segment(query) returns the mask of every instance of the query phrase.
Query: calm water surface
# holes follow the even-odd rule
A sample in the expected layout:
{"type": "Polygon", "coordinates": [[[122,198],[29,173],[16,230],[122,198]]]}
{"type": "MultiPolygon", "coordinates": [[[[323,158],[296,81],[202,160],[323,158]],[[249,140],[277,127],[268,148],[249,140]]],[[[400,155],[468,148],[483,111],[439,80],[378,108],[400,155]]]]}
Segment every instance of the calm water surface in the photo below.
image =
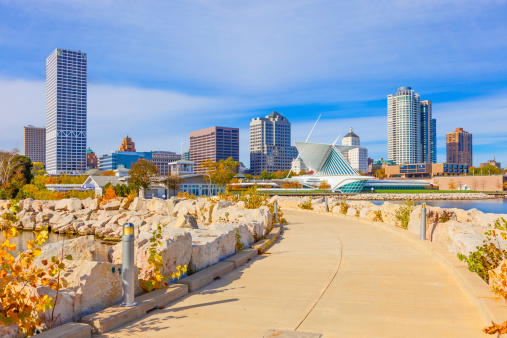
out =
{"type": "MultiPolygon", "coordinates": [[[[96,250],[93,260],[103,262],[108,262],[108,252],[112,245],[117,244],[116,242],[103,242],[102,240],[95,238],[96,250]]],[[[9,240],[12,243],[16,243],[16,253],[22,251],[26,250],[26,241],[34,239],[34,234],[30,231],[20,231],[18,236],[9,240]]],[[[78,237],[78,236],[60,234],[50,233],[48,235],[48,240],[43,244],[55,243],[63,240],[67,240],[78,237]]],[[[0,239],[3,239],[3,236],[0,232],[0,239]]]]}
{"type": "MultiPolygon", "coordinates": [[[[425,201],[428,206],[432,206],[444,208],[457,208],[467,210],[475,208],[485,213],[507,214],[507,199],[500,198],[502,199],[475,200],[460,200],[462,201],[454,200],[430,201],[425,201]]],[[[382,205],[385,201],[370,201],[377,205],[382,205]]],[[[416,204],[420,204],[424,202],[422,201],[416,201],[416,204]]],[[[397,203],[404,203],[401,201],[391,201],[397,203]]]]}

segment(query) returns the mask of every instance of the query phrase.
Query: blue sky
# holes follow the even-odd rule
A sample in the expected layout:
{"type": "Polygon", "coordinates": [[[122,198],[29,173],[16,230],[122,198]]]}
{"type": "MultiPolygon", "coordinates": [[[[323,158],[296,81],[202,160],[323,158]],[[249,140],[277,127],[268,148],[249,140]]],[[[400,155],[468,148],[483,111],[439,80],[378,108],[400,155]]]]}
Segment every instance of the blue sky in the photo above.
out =
{"type": "Polygon", "coordinates": [[[507,159],[507,0],[498,0],[352,1],[100,1],[80,0],[0,1],[0,149],[22,148],[22,126],[45,124],[45,60],[55,48],[79,49],[88,53],[88,144],[99,155],[118,149],[125,134],[131,135],[139,151],[160,150],[180,151],[181,137],[187,148],[189,131],[216,125],[240,128],[240,161],[249,164],[249,120],[276,110],[293,122],[293,141],[304,140],[318,115],[323,114],[311,140],[317,142],[330,142],[353,127],[372,158],[387,157],[387,140],[386,97],[401,86],[410,86],[425,99],[433,100],[433,115],[437,118],[438,160],[445,161],[445,134],[460,126],[474,134],[474,164],[496,157],[505,166],[507,159]]]}

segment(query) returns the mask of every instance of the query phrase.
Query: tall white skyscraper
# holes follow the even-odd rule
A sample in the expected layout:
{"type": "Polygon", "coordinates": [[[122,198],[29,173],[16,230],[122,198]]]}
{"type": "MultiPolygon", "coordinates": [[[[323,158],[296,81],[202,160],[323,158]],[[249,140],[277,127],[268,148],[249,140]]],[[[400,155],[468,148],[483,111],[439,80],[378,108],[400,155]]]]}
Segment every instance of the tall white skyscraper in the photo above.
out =
{"type": "MultiPolygon", "coordinates": [[[[368,172],[367,160],[368,154],[367,148],[359,147],[354,149],[342,152],[342,154],[349,162],[353,169],[361,171],[364,174],[368,172]]],[[[342,145],[356,146],[360,146],[360,139],[358,135],[354,133],[352,128],[350,128],[349,132],[342,140],[342,145]]]]}
{"type": "Polygon", "coordinates": [[[436,139],[435,134],[436,124],[436,120],[432,119],[432,105],[431,101],[420,101],[420,95],[416,93],[409,87],[400,87],[395,95],[388,95],[388,159],[393,161],[398,164],[413,163],[432,163],[436,158],[436,139]]]}
{"type": "Polygon", "coordinates": [[[46,169],[49,174],[65,174],[76,175],[86,171],[87,108],[87,56],[85,52],[62,49],[55,49],[46,60],[46,169]]]}
{"type": "Polygon", "coordinates": [[[262,171],[275,172],[279,170],[291,170],[292,160],[297,157],[297,148],[291,145],[291,124],[284,116],[274,111],[264,118],[260,117],[252,119],[250,126],[250,170],[253,175],[259,175],[262,171]]]}

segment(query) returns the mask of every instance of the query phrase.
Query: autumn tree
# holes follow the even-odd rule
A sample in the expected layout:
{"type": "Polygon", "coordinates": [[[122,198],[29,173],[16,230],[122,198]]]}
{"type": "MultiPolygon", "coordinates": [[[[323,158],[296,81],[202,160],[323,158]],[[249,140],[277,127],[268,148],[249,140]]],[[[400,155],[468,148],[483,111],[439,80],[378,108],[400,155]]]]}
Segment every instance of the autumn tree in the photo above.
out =
{"type": "Polygon", "coordinates": [[[36,176],[45,175],[48,173],[44,170],[44,164],[41,162],[33,162],[32,165],[33,165],[32,170],[32,175],[35,179],[36,176]]]}
{"type": "Polygon", "coordinates": [[[243,174],[245,175],[245,179],[248,180],[252,180],[253,179],[253,175],[249,174],[243,174]]]}
{"type": "Polygon", "coordinates": [[[327,180],[324,180],[320,183],[319,188],[321,190],[327,190],[331,188],[331,187],[327,180]]]}
{"type": "Polygon", "coordinates": [[[106,170],[108,171],[104,171],[100,176],[115,176],[115,172],[112,170],[106,170]]]}
{"type": "Polygon", "coordinates": [[[456,189],[456,182],[455,184],[454,180],[450,180],[448,184],[448,189],[452,190],[452,191],[456,189]]]}
{"type": "Polygon", "coordinates": [[[297,189],[302,188],[302,184],[298,181],[285,181],[281,186],[282,188],[289,189],[297,189]]]}
{"type": "Polygon", "coordinates": [[[221,160],[217,162],[212,161],[209,159],[200,164],[208,171],[206,175],[211,184],[215,184],[219,187],[223,187],[232,180],[232,178],[236,175],[236,171],[239,166],[239,162],[235,161],[231,156],[225,160],[221,160]]]}
{"type": "Polygon", "coordinates": [[[385,168],[380,168],[382,169],[377,169],[374,173],[375,177],[382,179],[386,177],[385,168]]]}
{"type": "Polygon", "coordinates": [[[159,169],[154,163],[143,158],[140,158],[136,163],[132,164],[132,166],[128,173],[130,177],[129,178],[129,184],[133,186],[137,190],[141,190],[144,198],[144,191],[150,187],[156,180],[159,173],[159,169]]]}
{"type": "Polygon", "coordinates": [[[110,185],[105,188],[105,190],[104,194],[102,198],[102,204],[106,204],[110,202],[115,200],[117,197],[117,196],[113,187],[111,183],[110,185]]]}
{"type": "Polygon", "coordinates": [[[174,172],[176,173],[170,173],[165,177],[164,184],[168,190],[172,190],[173,191],[173,195],[176,195],[176,191],[180,189],[182,181],[182,180],[178,173],[174,172]]]}

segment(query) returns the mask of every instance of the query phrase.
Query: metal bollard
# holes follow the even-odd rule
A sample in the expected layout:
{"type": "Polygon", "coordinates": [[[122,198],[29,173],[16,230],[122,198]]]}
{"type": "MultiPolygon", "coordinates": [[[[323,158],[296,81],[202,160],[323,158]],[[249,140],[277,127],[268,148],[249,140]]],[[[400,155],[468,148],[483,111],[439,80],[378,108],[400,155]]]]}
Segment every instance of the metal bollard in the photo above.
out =
{"type": "Polygon", "coordinates": [[[276,200],[275,199],[274,206],[274,215],[275,223],[278,223],[278,205],[276,200]]]}
{"type": "Polygon", "coordinates": [[[328,198],[326,195],[325,200],[325,212],[329,212],[328,202],[328,198]]]}
{"type": "Polygon", "coordinates": [[[134,265],[134,242],[135,238],[134,233],[134,227],[133,223],[125,223],[123,227],[122,248],[122,279],[123,301],[120,306],[128,307],[138,305],[134,300],[134,280],[135,276],[134,265]]]}
{"type": "Polygon", "coordinates": [[[426,205],[424,202],[422,205],[421,214],[420,233],[420,240],[426,240],[426,205]]]}

